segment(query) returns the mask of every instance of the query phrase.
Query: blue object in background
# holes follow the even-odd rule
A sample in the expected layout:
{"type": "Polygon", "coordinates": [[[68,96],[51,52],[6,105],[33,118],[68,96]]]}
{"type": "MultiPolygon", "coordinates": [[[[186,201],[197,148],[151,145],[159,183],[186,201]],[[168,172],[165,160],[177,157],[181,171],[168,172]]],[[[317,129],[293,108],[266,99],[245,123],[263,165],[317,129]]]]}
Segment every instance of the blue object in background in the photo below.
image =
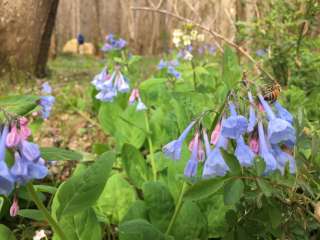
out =
{"type": "Polygon", "coordinates": [[[78,44],[80,45],[84,44],[85,40],[84,36],[80,33],[79,35],[78,33],[77,40],[78,44]]]}

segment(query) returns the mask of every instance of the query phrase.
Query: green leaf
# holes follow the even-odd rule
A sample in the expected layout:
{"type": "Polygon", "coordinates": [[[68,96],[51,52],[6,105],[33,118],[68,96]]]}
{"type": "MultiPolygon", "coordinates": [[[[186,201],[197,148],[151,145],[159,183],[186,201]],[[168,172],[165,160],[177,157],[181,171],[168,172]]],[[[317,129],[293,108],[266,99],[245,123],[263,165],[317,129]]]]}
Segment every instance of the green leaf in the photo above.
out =
{"type": "Polygon", "coordinates": [[[197,204],[190,201],[186,201],[183,205],[181,209],[174,225],[172,229],[172,235],[177,239],[192,240],[197,239],[201,239],[205,240],[208,239],[208,228],[207,230],[208,223],[205,215],[201,211],[197,204]]]}
{"type": "Polygon", "coordinates": [[[214,178],[211,178],[206,180],[202,180],[200,181],[188,188],[184,195],[184,199],[187,200],[193,200],[195,201],[206,198],[214,194],[220,190],[224,185],[224,184],[227,179],[223,177],[218,177],[214,178]]]}
{"type": "Polygon", "coordinates": [[[147,207],[148,213],[149,218],[152,224],[160,230],[164,232],[169,224],[169,221],[172,216],[174,209],[174,202],[172,197],[167,187],[163,183],[157,182],[146,182],[143,186],[143,190],[145,202],[147,207]]]}
{"type": "Polygon", "coordinates": [[[14,235],[9,228],[8,228],[4,225],[0,224],[0,240],[16,240],[16,239],[14,235]]]}
{"type": "Polygon", "coordinates": [[[136,219],[143,219],[147,220],[148,216],[147,212],[147,208],[145,202],[141,200],[137,200],[137,201],[133,203],[125,215],[122,220],[124,222],[136,219]]]}
{"type": "Polygon", "coordinates": [[[46,219],[45,217],[40,210],[28,209],[21,209],[20,211],[19,209],[18,215],[22,217],[31,219],[37,221],[45,221],[46,219]]]}
{"type": "Polygon", "coordinates": [[[268,182],[262,179],[257,179],[257,183],[259,187],[263,193],[266,197],[270,197],[272,194],[272,190],[273,192],[272,186],[270,186],[268,182]]]}
{"type": "Polygon", "coordinates": [[[37,96],[28,95],[24,96],[14,96],[4,97],[0,97],[0,107],[11,113],[12,113],[19,115],[24,115],[30,112],[37,107],[37,102],[40,98],[37,96]]]}
{"type": "Polygon", "coordinates": [[[106,152],[97,158],[97,159],[87,170],[80,173],[75,176],[71,177],[70,179],[60,186],[59,190],[56,196],[58,198],[59,204],[56,215],[59,220],[63,215],[68,215],[75,214],[88,208],[95,204],[97,200],[102,192],[109,177],[110,172],[112,168],[113,163],[115,159],[115,154],[111,152],[106,152]]]}
{"type": "Polygon", "coordinates": [[[233,179],[231,180],[225,184],[224,189],[224,203],[227,205],[232,205],[238,202],[241,198],[243,194],[244,190],[244,184],[242,180],[240,179],[233,179]]]}
{"type": "Polygon", "coordinates": [[[136,194],[134,189],[120,174],[116,174],[111,176],[108,181],[94,208],[97,215],[100,221],[106,222],[110,222],[114,224],[118,224],[122,219],[130,207],[136,200],[136,194]]]}
{"type": "Polygon", "coordinates": [[[65,149],[52,147],[49,147],[45,148],[40,148],[42,157],[43,158],[48,161],[61,161],[72,160],[81,161],[83,157],[82,154],[79,153],[71,150],[67,150],[65,149]]]}
{"type": "Polygon", "coordinates": [[[0,213],[1,213],[3,205],[4,205],[4,199],[1,195],[0,198],[0,213]]]}
{"type": "Polygon", "coordinates": [[[222,154],[225,161],[230,169],[232,174],[235,175],[241,175],[241,166],[238,160],[234,155],[229,153],[223,149],[221,148],[220,150],[222,154]]]}
{"type": "Polygon", "coordinates": [[[37,192],[41,192],[55,194],[57,190],[57,188],[52,186],[44,185],[34,185],[34,187],[37,192]]]}
{"type": "Polygon", "coordinates": [[[148,179],[147,174],[147,168],[146,161],[143,157],[139,150],[137,149],[133,146],[129,144],[124,144],[122,150],[122,155],[121,159],[124,166],[124,168],[129,178],[134,184],[136,186],[140,188],[141,188],[142,184],[148,179]]]}
{"type": "Polygon", "coordinates": [[[140,89],[146,91],[157,86],[158,85],[162,85],[166,83],[167,79],[168,78],[152,78],[142,82],[140,86],[140,89]]]}
{"type": "Polygon", "coordinates": [[[145,220],[139,219],[135,219],[137,220],[132,220],[124,223],[119,226],[119,239],[122,240],[164,240],[165,238],[164,234],[162,233],[156,228],[145,220]]]}
{"type": "Polygon", "coordinates": [[[199,66],[195,67],[195,70],[194,70],[197,75],[209,75],[209,73],[207,69],[201,66],[199,66]]]}
{"type": "Polygon", "coordinates": [[[254,168],[257,175],[258,176],[262,176],[263,172],[264,173],[266,166],[266,165],[263,159],[259,157],[257,158],[255,158],[254,164],[254,168]]]}
{"type": "Polygon", "coordinates": [[[114,137],[117,142],[117,147],[120,150],[124,143],[128,143],[138,148],[142,146],[145,141],[146,135],[145,127],[144,112],[137,112],[135,106],[128,106],[124,111],[116,102],[112,104],[105,103],[101,105],[99,113],[99,120],[102,127],[106,134],[110,134],[114,137]]]}
{"type": "Polygon", "coordinates": [[[222,81],[225,83],[229,90],[235,89],[238,86],[241,79],[241,74],[242,74],[237,55],[236,54],[230,47],[226,46],[224,50],[222,72],[222,81]]]}
{"type": "Polygon", "coordinates": [[[282,221],[281,210],[277,207],[269,204],[268,209],[268,214],[270,219],[269,223],[270,221],[272,228],[276,228],[280,225],[282,221]]]}
{"type": "Polygon", "coordinates": [[[217,194],[204,201],[206,201],[206,203],[207,210],[208,208],[206,215],[207,213],[208,224],[209,238],[216,238],[223,237],[228,228],[228,224],[226,222],[226,215],[228,211],[233,207],[229,206],[225,206],[223,199],[223,194],[217,194]]]}
{"type": "MultiPolygon", "coordinates": [[[[68,240],[100,240],[103,238],[102,235],[102,230],[99,222],[94,212],[91,208],[89,208],[75,215],[71,216],[64,216],[59,222],[63,229],[66,235],[68,240]]],[[[53,240],[60,240],[60,238],[56,235],[54,235],[53,240]]]]}

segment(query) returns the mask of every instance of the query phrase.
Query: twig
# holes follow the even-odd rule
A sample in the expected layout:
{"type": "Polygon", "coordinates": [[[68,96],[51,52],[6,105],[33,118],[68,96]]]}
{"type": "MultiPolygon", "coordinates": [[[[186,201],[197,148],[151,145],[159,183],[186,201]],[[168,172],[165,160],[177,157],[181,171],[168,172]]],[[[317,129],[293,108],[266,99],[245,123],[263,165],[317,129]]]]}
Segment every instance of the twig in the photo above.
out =
{"type": "Polygon", "coordinates": [[[171,12],[161,9],[157,9],[146,7],[132,7],[130,8],[134,11],[144,11],[155,12],[169,16],[175,18],[180,21],[193,24],[195,26],[209,33],[214,36],[214,37],[223,41],[238,51],[249,60],[262,72],[269,77],[272,81],[276,81],[274,77],[258,64],[251,55],[247,52],[241,47],[236,44],[222,35],[203,25],[193,21],[190,19],[181,16],[171,12]]]}

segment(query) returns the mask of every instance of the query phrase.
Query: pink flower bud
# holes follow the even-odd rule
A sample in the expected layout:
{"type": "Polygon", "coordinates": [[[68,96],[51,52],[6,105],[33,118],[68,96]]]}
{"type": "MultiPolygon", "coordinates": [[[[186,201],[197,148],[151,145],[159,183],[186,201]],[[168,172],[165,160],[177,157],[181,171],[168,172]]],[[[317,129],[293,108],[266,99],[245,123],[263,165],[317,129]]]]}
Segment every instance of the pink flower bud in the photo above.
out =
{"type": "Polygon", "coordinates": [[[257,138],[253,137],[249,139],[249,146],[252,151],[256,154],[260,153],[259,152],[259,142],[257,138]]]}
{"type": "Polygon", "coordinates": [[[12,204],[10,208],[10,216],[13,217],[17,216],[17,215],[19,211],[19,205],[18,200],[16,196],[14,196],[14,199],[12,204]]]}
{"type": "Polygon", "coordinates": [[[20,142],[21,141],[21,137],[17,129],[16,125],[12,125],[11,129],[8,135],[7,136],[6,143],[7,147],[13,147],[17,146],[20,142]]]}
{"type": "Polygon", "coordinates": [[[21,126],[20,129],[20,135],[22,140],[24,140],[28,139],[29,136],[31,136],[31,131],[28,126],[21,126]]]}
{"type": "Polygon", "coordinates": [[[198,160],[202,162],[205,160],[205,153],[202,142],[200,140],[198,146],[198,150],[197,157],[198,155],[198,160]]]}
{"type": "Polygon", "coordinates": [[[205,152],[203,146],[203,145],[200,139],[200,135],[197,133],[196,133],[194,138],[190,141],[188,148],[191,152],[193,151],[193,147],[196,141],[196,138],[198,138],[197,144],[198,142],[197,151],[197,157],[198,161],[204,161],[205,159],[205,152]]]}
{"type": "Polygon", "coordinates": [[[20,119],[19,117],[19,122],[21,126],[25,126],[28,125],[28,119],[25,117],[21,117],[20,119]]]}
{"type": "Polygon", "coordinates": [[[211,135],[211,141],[210,139],[211,144],[216,145],[219,139],[221,132],[221,123],[219,122],[216,126],[211,135]]]}
{"type": "Polygon", "coordinates": [[[129,98],[129,103],[132,104],[133,104],[138,97],[136,97],[140,94],[139,93],[138,89],[133,89],[129,98]]]}

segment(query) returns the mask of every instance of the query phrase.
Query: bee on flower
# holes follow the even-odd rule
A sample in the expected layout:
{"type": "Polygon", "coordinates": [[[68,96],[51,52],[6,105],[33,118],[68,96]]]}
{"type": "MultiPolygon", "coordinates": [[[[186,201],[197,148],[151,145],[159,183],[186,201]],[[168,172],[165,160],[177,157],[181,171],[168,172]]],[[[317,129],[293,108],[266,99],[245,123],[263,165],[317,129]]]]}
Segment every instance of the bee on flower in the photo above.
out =
{"type": "Polygon", "coordinates": [[[270,105],[259,92],[255,99],[252,93],[248,90],[246,103],[250,103],[243,108],[238,107],[235,99],[228,99],[228,107],[220,115],[220,119],[215,126],[211,135],[211,141],[209,142],[207,134],[203,127],[202,117],[191,122],[188,126],[176,140],[172,141],[163,147],[163,153],[174,160],[179,160],[181,157],[181,150],[184,142],[190,132],[194,129],[194,134],[189,144],[190,158],[186,164],[185,173],[185,177],[195,177],[198,172],[198,166],[203,163],[202,177],[206,178],[226,175],[229,171],[229,167],[224,159],[222,150],[229,151],[233,148],[233,153],[242,167],[247,168],[253,165],[256,157],[262,158],[265,163],[265,175],[278,170],[281,174],[285,173],[287,166],[289,173],[293,174],[296,170],[296,165],[294,157],[288,150],[294,146],[296,142],[296,132],[293,126],[293,117],[290,112],[286,109],[277,101],[270,105]],[[205,145],[205,151],[202,149],[205,145]]]}

